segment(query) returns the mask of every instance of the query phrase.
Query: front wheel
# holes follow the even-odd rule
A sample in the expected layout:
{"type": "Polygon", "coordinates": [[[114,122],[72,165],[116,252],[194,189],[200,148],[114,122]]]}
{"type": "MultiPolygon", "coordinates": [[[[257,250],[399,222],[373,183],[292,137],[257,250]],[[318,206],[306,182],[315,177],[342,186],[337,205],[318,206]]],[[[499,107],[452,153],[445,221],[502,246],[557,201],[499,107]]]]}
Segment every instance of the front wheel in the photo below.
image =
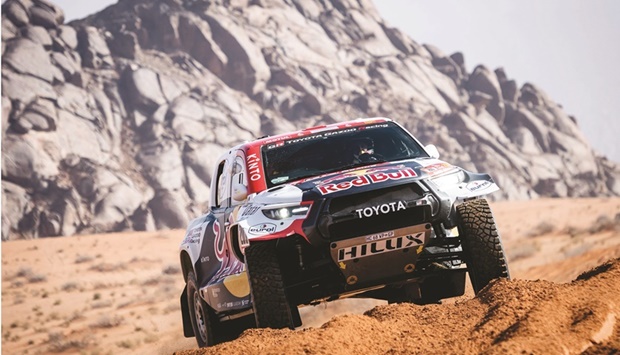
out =
{"type": "Polygon", "coordinates": [[[213,331],[216,318],[213,312],[200,296],[195,275],[193,271],[190,271],[187,276],[187,297],[190,316],[194,333],[199,347],[204,347],[211,346],[216,344],[216,339],[213,331]]]}
{"type": "Polygon", "coordinates": [[[253,307],[257,327],[262,328],[273,328],[275,329],[286,328],[294,329],[295,325],[294,315],[292,307],[289,303],[286,295],[284,282],[276,252],[275,243],[271,242],[259,242],[249,246],[245,251],[245,257],[250,284],[253,307]]]}
{"type": "Polygon", "coordinates": [[[491,211],[490,207],[485,199],[478,199],[465,202],[457,206],[457,210],[459,218],[459,223],[458,227],[469,275],[474,291],[476,294],[488,284],[492,279],[499,278],[510,278],[507,262],[494,218],[491,211]]]}

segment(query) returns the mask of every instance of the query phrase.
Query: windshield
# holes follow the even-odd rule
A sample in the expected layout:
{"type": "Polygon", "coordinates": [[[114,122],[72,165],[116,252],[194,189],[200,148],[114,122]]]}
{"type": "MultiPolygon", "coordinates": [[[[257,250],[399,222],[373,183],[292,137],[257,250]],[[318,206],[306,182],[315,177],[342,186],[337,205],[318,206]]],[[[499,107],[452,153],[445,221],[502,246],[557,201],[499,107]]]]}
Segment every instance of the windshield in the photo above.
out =
{"type": "Polygon", "coordinates": [[[326,131],[298,138],[291,139],[263,146],[262,151],[267,183],[269,187],[313,176],[321,175],[346,169],[389,161],[395,161],[428,156],[421,146],[408,134],[401,128],[393,123],[389,122],[380,124],[326,131]]]}

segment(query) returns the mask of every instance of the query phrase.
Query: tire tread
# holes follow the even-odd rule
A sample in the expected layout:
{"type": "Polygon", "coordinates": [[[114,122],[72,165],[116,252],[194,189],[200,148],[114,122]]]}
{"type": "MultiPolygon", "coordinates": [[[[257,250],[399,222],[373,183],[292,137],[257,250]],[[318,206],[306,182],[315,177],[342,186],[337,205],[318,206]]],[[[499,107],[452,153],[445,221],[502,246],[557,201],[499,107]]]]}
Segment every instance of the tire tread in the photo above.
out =
{"type": "Polygon", "coordinates": [[[479,199],[468,201],[456,207],[460,217],[459,234],[461,235],[463,243],[463,249],[466,255],[466,261],[474,290],[476,294],[489,283],[492,279],[499,278],[510,278],[508,266],[498,230],[490,207],[485,199],[479,199]]]}
{"type": "Polygon", "coordinates": [[[284,282],[280,266],[275,250],[275,244],[271,242],[260,242],[252,245],[246,249],[245,254],[252,295],[252,299],[257,326],[260,328],[272,328],[276,329],[285,328],[294,328],[292,315],[290,306],[287,299],[284,282]]]}

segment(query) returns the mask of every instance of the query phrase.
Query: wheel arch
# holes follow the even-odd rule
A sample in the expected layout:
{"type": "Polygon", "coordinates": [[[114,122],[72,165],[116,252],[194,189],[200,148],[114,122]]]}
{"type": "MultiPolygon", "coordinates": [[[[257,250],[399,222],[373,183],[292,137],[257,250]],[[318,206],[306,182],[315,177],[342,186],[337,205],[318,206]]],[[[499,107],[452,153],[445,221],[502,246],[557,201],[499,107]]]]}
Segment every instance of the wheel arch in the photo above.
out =
{"type": "Polygon", "coordinates": [[[180,260],[184,281],[187,282],[187,276],[190,271],[194,271],[193,269],[193,265],[191,261],[191,259],[187,251],[183,250],[180,254],[180,260]]]}

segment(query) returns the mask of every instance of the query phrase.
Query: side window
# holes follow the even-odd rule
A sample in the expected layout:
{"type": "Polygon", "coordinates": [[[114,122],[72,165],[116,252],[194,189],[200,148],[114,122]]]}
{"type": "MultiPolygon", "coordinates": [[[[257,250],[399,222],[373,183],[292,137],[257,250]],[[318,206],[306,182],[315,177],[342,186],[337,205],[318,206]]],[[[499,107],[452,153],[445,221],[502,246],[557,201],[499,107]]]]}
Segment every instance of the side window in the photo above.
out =
{"type": "Polygon", "coordinates": [[[227,166],[226,161],[222,161],[218,167],[218,173],[216,183],[217,183],[216,190],[216,200],[215,207],[228,207],[228,193],[229,179],[227,166]]]}
{"type": "Polygon", "coordinates": [[[242,157],[241,156],[237,156],[234,161],[232,172],[232,174],[233,176],[239,173],[243,172],[243,166],[244,162],[242,157]]]}
{"type": "Polygon", "coordinates": [[[231,201],[233,205],[242,203],[247,195],[247,176],[245,172],[245,162],[243,157],[238,155],[235,159],[233,163],[231,177],[231,187],[232,199],[231,201]]]}

